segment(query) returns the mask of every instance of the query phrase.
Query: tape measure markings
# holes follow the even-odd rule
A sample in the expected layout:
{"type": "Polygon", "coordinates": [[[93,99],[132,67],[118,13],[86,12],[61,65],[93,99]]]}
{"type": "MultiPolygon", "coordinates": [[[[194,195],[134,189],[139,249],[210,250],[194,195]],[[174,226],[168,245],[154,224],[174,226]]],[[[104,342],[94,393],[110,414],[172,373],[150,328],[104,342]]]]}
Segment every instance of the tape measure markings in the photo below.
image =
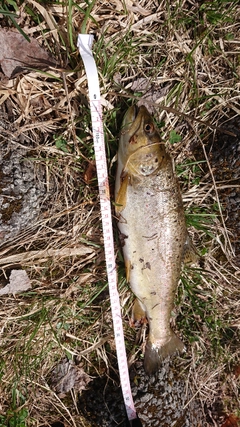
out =
{"type": "Polygon", "coordinates": [[[84,63],[88,81],[93,137],[99,190],[103,232],[105,256],[110,298],[116,348],[121,385],[123,397],[127,414],[129,421],[135,420],[137,416],[133,401],[130,384],[125,345],[119,295],[117,287],[117,279],[113,237],[111,208],[107,166],[102,117],[102,109],[100,97],[99,81],[95,61],[91,49],[93,41],[93,36],[86,34],[79,34],[77,44],[84,63]]]}

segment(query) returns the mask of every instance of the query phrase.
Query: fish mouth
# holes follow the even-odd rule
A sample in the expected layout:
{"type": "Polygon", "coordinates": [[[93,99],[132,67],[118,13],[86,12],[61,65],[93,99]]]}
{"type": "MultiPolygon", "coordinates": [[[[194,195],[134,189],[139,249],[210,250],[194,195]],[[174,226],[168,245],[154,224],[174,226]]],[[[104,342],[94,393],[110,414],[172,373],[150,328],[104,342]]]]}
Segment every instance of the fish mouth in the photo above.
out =
{"type": "Polygon", "coordinates": [[[132,105],[127,111],[125,114],[123,121],[121,132],[122,135],[126,135],[130,138],[129,139],[135,134],[138,129],[140,125],[138,120],[136,120],[138,116],[140,108],[135,105],[132,105]]]}
{"type": "Polygon", "coordinates": [[[138,105],[134,105],[132,106],[133,108],[133,121],[136,120],[137,117],[139,112],[139,107],[136,106],[138,105]]]}

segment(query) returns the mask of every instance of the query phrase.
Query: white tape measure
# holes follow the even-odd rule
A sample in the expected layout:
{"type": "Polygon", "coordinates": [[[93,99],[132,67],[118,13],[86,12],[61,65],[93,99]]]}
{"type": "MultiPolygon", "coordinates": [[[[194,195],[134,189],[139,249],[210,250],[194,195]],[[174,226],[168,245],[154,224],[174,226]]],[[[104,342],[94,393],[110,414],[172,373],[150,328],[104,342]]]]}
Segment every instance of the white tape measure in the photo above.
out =
{"type": "Polygon", "coordinates": [[[78,46],[86,71],[88,81],[93,137],[98,181],[103,231],[105,255],[110,297],[117,356],[121,385],[127,415],[131,425],[134,420],[138,420],[132,397],[124,339],[120,302],[117,286],[117,279],[115,259],[110,198],[107,166],[102,117],[102,109],[100,97],[99,80],[95,61],[91,49],[93,41],[93,35],[83,34],[78,34],[78,46]]]}

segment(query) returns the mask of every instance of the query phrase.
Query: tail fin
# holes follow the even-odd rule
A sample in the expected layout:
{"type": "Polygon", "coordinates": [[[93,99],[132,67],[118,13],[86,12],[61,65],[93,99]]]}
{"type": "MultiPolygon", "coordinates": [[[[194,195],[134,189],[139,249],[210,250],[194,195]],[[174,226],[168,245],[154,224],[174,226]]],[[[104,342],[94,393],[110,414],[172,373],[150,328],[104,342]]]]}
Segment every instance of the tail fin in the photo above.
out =
{"type": "Polygon", "coordinates": [[[146,345],[145,351],[144,362],[144,367],[146,374],[150,376],[156,372],[160,367],[161,363],[166,357],[171,355],[177,352],[182,352],[184,349],[184,345],[182,341],[172,332],[170,339],[162,344],[158,344],[148,341],[146,345]]]}

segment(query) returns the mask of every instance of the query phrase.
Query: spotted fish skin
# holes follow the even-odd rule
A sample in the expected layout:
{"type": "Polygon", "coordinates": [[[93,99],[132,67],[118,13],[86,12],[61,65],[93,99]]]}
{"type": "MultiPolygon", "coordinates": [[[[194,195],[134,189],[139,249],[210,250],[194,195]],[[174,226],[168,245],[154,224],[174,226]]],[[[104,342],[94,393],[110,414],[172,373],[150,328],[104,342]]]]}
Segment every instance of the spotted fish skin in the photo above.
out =
{"type": "Polygon", "coordinates": [[[173,167],[173,162],[164,145],[155,126],[151,116],[143,105],[138,109],[133,106],[127,112],[124,118],[120,137],[115,191],[116,213],[118,220],[118,225],[123,241],[123,251],[126,268],[127,279],[133,292],[138,300],[138,304],[147,317],[149,325],[149,334],[145,349],[144,364],[146,373],[150,375],[158,370],[161,362],[167,356],[184,349],[183,343],[170,328],[170,320],[179,279],[187,234],[185,218],[179,186],[173,167]]]}

